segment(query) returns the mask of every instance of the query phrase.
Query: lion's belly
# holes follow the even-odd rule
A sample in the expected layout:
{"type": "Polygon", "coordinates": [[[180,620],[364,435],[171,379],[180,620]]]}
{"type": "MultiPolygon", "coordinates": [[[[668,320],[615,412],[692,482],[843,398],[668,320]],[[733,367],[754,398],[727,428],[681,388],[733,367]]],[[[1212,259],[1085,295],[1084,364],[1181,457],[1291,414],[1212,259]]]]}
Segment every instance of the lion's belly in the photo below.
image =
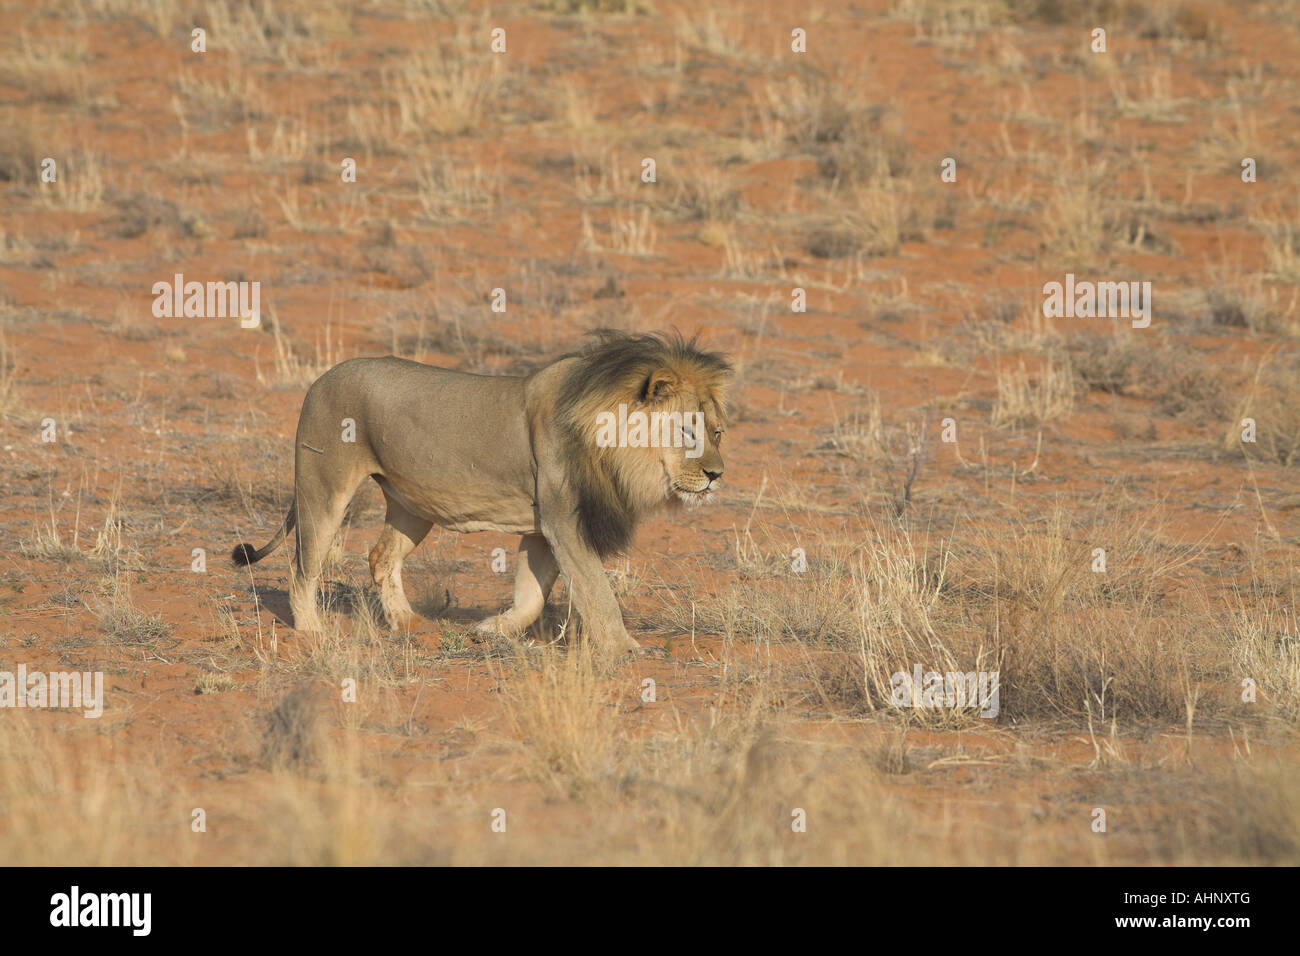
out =
{"type": "Polygon", "coordinates": [[[494,531],[523,534],[539,532],[534,504],[530,498],[493,484],[475,486],[470,483],[445,484],[427,479],[415,482],[379,477],[381,487],[411,513],[446,528],[459,532],[494,531]]]}
{"type": "Polygon", "coordinates": [[[532,521],[527,524],[510,524],[504,525],[496,522],[484,521],[469,521],[453,523],[442,523],[442,526],[458,532],[496,531],[515,534],[524,534],[539,533],[539,530],[534,527],[532,521]]]}

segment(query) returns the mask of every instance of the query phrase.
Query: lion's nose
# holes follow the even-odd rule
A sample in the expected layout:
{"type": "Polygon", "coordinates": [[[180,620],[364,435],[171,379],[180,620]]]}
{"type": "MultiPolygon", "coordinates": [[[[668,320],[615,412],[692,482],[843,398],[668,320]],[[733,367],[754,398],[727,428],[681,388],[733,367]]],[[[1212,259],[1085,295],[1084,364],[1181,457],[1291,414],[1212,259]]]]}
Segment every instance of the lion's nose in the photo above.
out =
{"type": "Polygon", "coordinates": [[[714,471],[708,469],[704,469],[704,472],[711,482],[715,481],[721,477],[723,473],[721,470],[714,471]]]}

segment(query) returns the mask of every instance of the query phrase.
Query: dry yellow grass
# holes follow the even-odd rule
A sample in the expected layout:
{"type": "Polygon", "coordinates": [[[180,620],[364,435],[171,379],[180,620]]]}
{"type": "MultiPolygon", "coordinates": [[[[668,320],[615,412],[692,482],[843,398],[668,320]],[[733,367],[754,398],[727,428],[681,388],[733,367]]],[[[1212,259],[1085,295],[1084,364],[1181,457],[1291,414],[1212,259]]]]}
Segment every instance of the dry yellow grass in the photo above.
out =
{"type": "Polygon", "coordinates": [[[1296,15],[1267,1],[1231,18],[1199,0],[890,0],[853,9],[789,7],[760,23],[743,4],[650,11],[642,0],[552,0],[497,9],[464,0],[389,3],[86,0],[0,7],[0,203],[0,453],[8,562],[0,574],[0,662],[105,670],[109,704],[100,722],[63,710],[0,710],[0,859],[17,864],[395,864],[1293,864],[1300,862],[1294,474],[1300,455],[1294,340],[1300,327],[1300,245],[1288,152],[1296,15]],[[562,583],[541,622],[519,641],[474,642],[476,620],[508,598],[509,580],[486,557],[506,536],[434,536],[407,566],[408,595],[424,618],[413,633],[391,633],[378,609],[365,556],[382,523],[382,497],[368,480],[326,565],[323,631],[298,634],[287,625],[287,545],[254,570],[226,566],[232,540],[267,535],[291,500],[292,428],[305,386],[340,359],[384,350],[478,374],[522,372],[597,327],[695,332],[737,361],[726,483],[707,513],[656,517],[608,577],[646,654],[619,663],[602,658],[568,619],[562,583]],[[1042,317],[1041,283],[1084,270],[1153,279],[1160,307],[1152,329],[1042,317]],[[143,289],[180,269],[265,282],[264,328],[153,318],[143,289]],[[998,672],[998,717],[972,703],[895,707],[896,674],[998,672]],[[1121,808],[1104,840],[1087,828],[1097,803],[1121,808]],[[1083,17],[1110,29],[1111,53],[1092,55],[1083,17]],[[509,53],[490,53],[490,27],[509,27],[509,53]],[[809,29],[807,55],[789,48],[793,23],[809,29]],[[509,289],[509,313],[491,313],[489,290],[509,289]],[[1242,157],[1259,159],[1259,182],[1240,181],[1242,157]],[[194,26],[207,30],[207,54],[187,51],[194,26]],[[948,154],[959,160],[956,183],[937,178],[948,154]],[[58,160],[58,182],[39,181],[44,157],[58,160]],[[339,181],[343,157],[357,159],[357,182],[339,181]],[[40,442],[37,426],[48,415],[59,441],[40,442]],[[644,157],[657,160],[658,182],[640,180],[644,157]],[[951,416],[960,443],[935,437],[951,416]]]}
{"type": "Polygon", "coordinates": [[[997,374],[997,396],[991,415],[993,427],[1013,427],[1036,426],[1060,421],[1074,409],[1075,385],[1071,366],[1067,363],[1060,363],[1049,357],[1037,374],[1029,372],[1022,361],[1015,369],[999,368],[997,374]]]}

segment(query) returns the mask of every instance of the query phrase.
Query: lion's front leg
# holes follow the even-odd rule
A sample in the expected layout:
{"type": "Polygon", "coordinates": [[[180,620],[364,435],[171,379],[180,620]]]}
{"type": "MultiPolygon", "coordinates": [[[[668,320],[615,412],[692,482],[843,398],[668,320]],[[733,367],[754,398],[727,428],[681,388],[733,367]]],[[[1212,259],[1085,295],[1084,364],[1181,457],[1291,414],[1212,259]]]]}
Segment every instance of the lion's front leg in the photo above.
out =
{"type": "Polygon", "coordinates": [[[601,558],[582,539],[575,524],[564,523],[547,529],[546,536],[568,583],[573,604],[581,617],[584,631],[595,643],[615,652],[632,651],[641,646],[626,631],[619,604],[606,576],[601,558]]]}
{"type": "Polygon", "coordinates": [[[554,555],[544,536],[539,534],[530,534],[522,536],[517,557],[518,565],[515,580],[513,605],[508,611],[478,623],[476,630],[479,636],[514,635],[522,632],[538,619],[544,609],[546,600],[559,574],[559,568],[554,555]]]}

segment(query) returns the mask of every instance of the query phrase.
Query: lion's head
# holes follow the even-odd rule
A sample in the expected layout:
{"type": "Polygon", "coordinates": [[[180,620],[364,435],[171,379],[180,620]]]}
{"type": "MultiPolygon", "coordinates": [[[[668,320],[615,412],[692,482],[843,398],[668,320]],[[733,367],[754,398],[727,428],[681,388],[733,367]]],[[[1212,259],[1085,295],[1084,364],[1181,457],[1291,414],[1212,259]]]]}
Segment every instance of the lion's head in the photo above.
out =
{"type": "Polygon", "coordinates": [[[726,429],[726,381],[733,369],[721,355],[701,350],[678,335],[634,335],[599,329],[589,346],[565,358],[570,360],[559,398],[558,417],[566,448],[566,468],[578,496],[579,526],[588,544],[603,556],[626,549],[638,521],[646,512],[665,504],[698,504],[709,500],[724,470],[720,447],[726,429]]]}

